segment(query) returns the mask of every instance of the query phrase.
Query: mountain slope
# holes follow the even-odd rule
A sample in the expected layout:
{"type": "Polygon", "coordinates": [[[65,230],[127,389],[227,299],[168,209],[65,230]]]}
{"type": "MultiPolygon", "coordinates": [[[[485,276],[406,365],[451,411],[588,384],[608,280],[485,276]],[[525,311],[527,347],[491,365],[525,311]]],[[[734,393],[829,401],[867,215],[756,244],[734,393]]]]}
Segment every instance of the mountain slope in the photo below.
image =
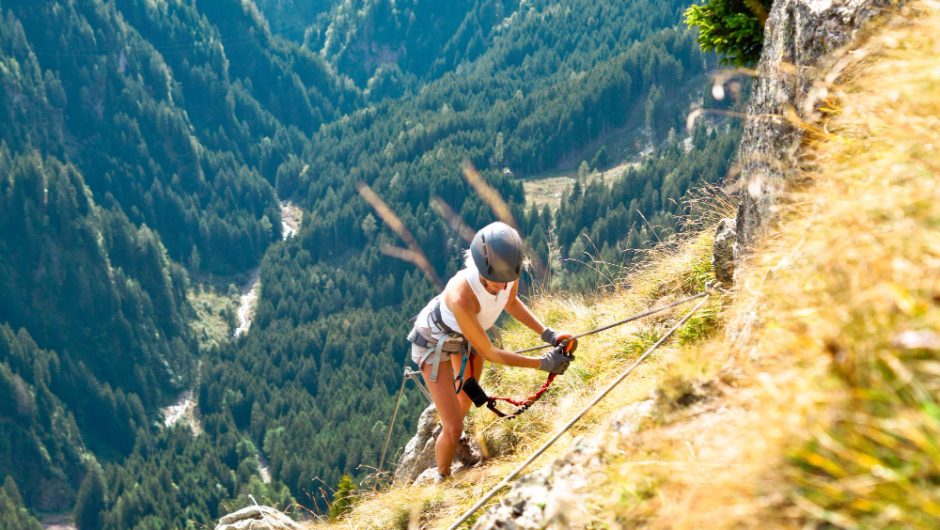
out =
{"type": "MultiPolygon", "coordinates": [[[[146,227],[137,229],[120,213],[101,208],[93,200],[80,172],[54,158],[43,159],[37,154],[15,156],[0,144],[0,255],[0,293],[5,301],[0,310],[0,321],[7,333],[0,363],[7,371],[4,378],[33,396],[27,414],[4,415],[16,428],[3,434],[31,442],[32,449],[6,453],[1,465],[16,478],[28,503],[68,502],[80,470],[78,456],[87,444],[103,456],[130,452],[137,430],[148,424],[146,412],[155,413],[156,404],[178,389],[189,377],[194,346],[186,328],[185,273],[169,261],[157,237],[146,227]],[[65,488],[60,497],[46,493],[37,483],[46,480],[65,488]],[[53,428],[48,422],[77,423],[83,435],[78,436],[73,426],[53,428]],[[39,466],[35,474],[17,462],[29,462],[39,466]]],[[[23,399],[8,396],[14,404],[23,399]]]]}
{"type": "Polygon", "coordinates": [[[7,2],[0,51],[9,67],[0,72],[7,87],[0,102],[14,127],[4,128],[0,138],[14,152],[33,148],[75,165],[85,176],[86,181],[104,207],[121,209],[136,224],[146,223],[159,234],[172,259],[196,270],[218,273],[242,272],[255,264],[268,244],[278,238],[277,207],[272,187],[280,163],[305,145],[305,136],[352,103],[356,95],[343,90],[318,58],[272,37],[240,2],[215,2],[201,12],[191,5],[171,1],[157,7],[148,2],[127,0],[114,3],[95,2],[37,5],[31,2],[7,2]]]}
{"type": "MultiPolygon", "coordinates": [[[[202,12],[193,3],[122,0],[115,2],[4,2],[0,16],[0,227],[0,330],[0,377],[7,405],[0,414],[0,475],[13,479],[29,509],[60,510],[72,506],[88,462],[118,463],[133,453],[137,441],[159,433],[159,408],[192,383],[199,351],[189,326],[194,314],[186,298],[190,272],[198,277],[239,273],[255,267],[269,244],[279,239],[281,226],[274,184],[279,167],[289,155],[302,153],[312,130],[355,105],[359,95],[339,82],[318,57],[268,34],[245,2],[210,2],[202,12]]],[[[221,497],[236,495],[235,485],[221,497]]]]}
{"type": "MultiPolygon", "coordinates": [[[[801,157],[800,178],[784,195],[770,236],[760,239],[738,273],[735,289],[690,323],[542,458],[543,468],[522,480],[499,516],[517,527],[786,528],[817,526],[844,528],[932,528],[940,515],[937,485],[940,423],[937,412],[938,308],[938,167],[933,151],[940,140],[937,61],[940,15],[935,2],[915,2],[859,37],[834,70],[823,125],[801,122],[810,137],[801,157]],[[884,91],[879,79],[898,79],[894,90],[884,91]]],[[[486,410],[474,412],[471,424],[484,446],[504,455],[437,486],[395,488],[376,494],[363,491],[359,506],[333,527],[408,528],[412,523],[443,529],[518,463],[665,328],[675,317],[583,340],[574,368],[560,380],[561,388],[513,423],[494,421],[486,410]]],[[[657,299],[697,290],[711,257],[710,228],[700,237],[653,255],[649,263],[625,279],[629,287],[591,306],[564,299],[542,300],[535,308],[556,315],[561,326],[581,330],[649,306],[657,299]]],[[[483,385],[499,394],[520,394],[537,383],[533,375],[495,369],[483,385]]],[[[534,339],[512,327],[503,336],[520,348],[534,339]]]]}
{"type": "MultiPolygon", "coordinates": [[[[429,84],[419,93],[377,103],[319,129],[304,156],[283,165],[277,190],[310,210],[298,236],[271,248],[262,264],[260,300],[251,333],[233,349],[220,349],[204,364],[198,395],[203,414],[233,422],[269,459],[273,476],[283,480],[302,503],[323,507],[323,501],[306,493],[312,483],[336,484],[344,473],[362,474],[359,465],[375,465],[381,450],[374,434],[384,430],[399,385],[408,320],[437,289],[413,264],[387,255],[387,246],[397,244],[397,235],[381,223],[356,190],[357,182],[369,183],[410,230],[440,277],[457,270],[462,241],[430,205],[435,195],[450,205],[468,226],[481,226],[494,219],[492,210],[459,173],[461,164],[469,160],[480,168],[488,183],[506,200],[522,231],[533,236],[534,252],[545,263],[555,219],[547,212],[524,211],[521,182],[501,167],[551,167],[566,153],[590,143],[602,131],[628,122],[642,129],[649,93],[667,93],[678,109],[701,102],[706,62],[689,32],[676,28],[680,3],[619,3],[616,9],[578,0],[567,11],[545,2],[534,3],[476,61],[429,84]],[[592,19],[602,26],[579,40],[569,36],[588,27],[592,19]],[[501,130],[506,130],[504,159],[494,156],[501,130]],[[525,155],[514,146],[526,144],[525,155]]],[[[609,194],[610,202],[593,203],[599,212],[616,209],[615,200],[637,200],[659,212],[673,207],[692,183],[718,180],[732,157],[735,128],[712,125],[688,151],[683,146],[683,132],[664,135],[663,148],[643,171],[622,178],[629,183],[613,194],[592,187],[590,199],[609,194]],[[653,195],[654,180],[669,175],[671,197],[653,195]]],[[[685,130],[684,117],[668,105],[655,106],[649,121],[664,130],[685,130]]],[[[407,394],[403,409],[416,414],[394,429],[393,444],[403,446],[421,404],[419,393],[407,394]]],[[[605,250],[621,254],[632,235],[603,229],[605,250]]],[[[607,224],[638,219],[635,213],[617,212],[607,224]]],[[[570,211],[589,211],[588,202],[573,197],[570,211]]],[[[566,233],[575,239],[586,226],[566,223],[566,233]]],[[[537,282],[534,273],[524,283],[537,282]]]]}
{"type": "MultiPolygon", "coordinates": [[[[392,75],[359,89],[327,59],[357,66],[362,40],[326,59],[278,35],[252,1],[94,0],[86,2],[4,2],[0,32],[0,114],[10,123],[0,131],[0,251],[0,291],[9,301],[0,310],[10,348],[0,351],[1,388],[12,397],[0,418],[7,426],[1,473],[15,478],[29,509],[66,508],[84,482],[93,494],[80,505],[97,509],[106,528],[187,526],[248,497],[316,506],[315,478],[333,485],[343,473],[378,459],[375,432],[383,431],[398,377],[406,320],[436,289],[409,264],[382,253],[393,237],[355,192],[358,180],[372,184],[413,231],[440,274],[456,269],[461,242],[430,206],[432,195],[442,196],[473,227],[492,220],[491,210],[459,175],[460,164],[471,160],[508,202],[522,229],[533,234],[541,257],[551,253],[556,220],[547,212],[523,211],[523,188],[512,171],[542,171],[570,158],[604,159],[590,146],[626,127],[663,149],[614,196],[663,211],[662,222],[673,226],[675,208],[647,180],[663,179],[676,194],[724,172],[738,131],[720,124],[699,128],[692,148],[685,149],[681,109],[700,102],[709,62],[679,23],[682,2],[526,2],[484,1],[428,6],[398,1],[390,19],[382,14],[390,2],[348,2],[343,12],[389,47],[399,42],[414,52],[400,59],[405,84],[392,75]],[[262,287],[256,320],[248,337],[200,352],[189,325],[195,316],[185,297],[190,281],[227,284],[260,262],[262,287]],[[202,434],[160,426],[158,412],[178,391],[191,388],[199,400],[202,434]],[[300,236],[281,243],[276,191],[310,210],[300,236]],[[270,460],[270,483],[258,464],[270,460]],[[347,8],[369,5],[362,18],[347,8]],[[22,351],[42,362],[29,367],[22,351]]],[[[618,235],[608,228],[631,217],[613,208],[613,199],[596,208],[611,215],[597,227],[606,252],[617,253],[649,232],[618,235]]],[[[572,210],[587,211],[606,190],[595,188],[572,200],[572,210]]],[[[565,226],[565,237],[596,229],[587,218],[565,226]]],[[[393,437],[403,443],[411,425],[401,424],[393,437]]],[[[405,407],[420,407],[416,394],[405,407]]]]}
{"type": "Polygon", "coordinates": [[[394,90],[399,93],[408,88],[418,79],[433,79],[453,70],[462,62],[470,63],[489,49],[490,34],[494,27],[514,17],[521,3],[516,0],[461,0],[449,2],[436,2],[373,0],[361,0],[356,2],[337,2],[326,27],[308,34],[305,43],[308,48],[316,49],[340,71],[352,78],[358,85],[368,89],[374,100],[385,97],[391,82],[405,83],[394,90]]]}

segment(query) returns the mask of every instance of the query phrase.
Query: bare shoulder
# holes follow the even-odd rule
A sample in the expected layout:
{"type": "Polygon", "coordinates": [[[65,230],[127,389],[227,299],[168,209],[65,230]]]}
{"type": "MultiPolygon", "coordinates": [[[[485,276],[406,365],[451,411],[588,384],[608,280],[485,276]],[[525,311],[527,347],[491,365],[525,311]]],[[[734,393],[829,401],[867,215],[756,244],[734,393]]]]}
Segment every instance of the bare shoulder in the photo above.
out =
{"type": "Polygon", "coordinates": [[[444,298],[447,305],[452,311],[458,307],[466,311],[471,314],[475,314],[479,312],[479,303],[470,286],[460,273],[449,280],[444,292],[444,298]]]}

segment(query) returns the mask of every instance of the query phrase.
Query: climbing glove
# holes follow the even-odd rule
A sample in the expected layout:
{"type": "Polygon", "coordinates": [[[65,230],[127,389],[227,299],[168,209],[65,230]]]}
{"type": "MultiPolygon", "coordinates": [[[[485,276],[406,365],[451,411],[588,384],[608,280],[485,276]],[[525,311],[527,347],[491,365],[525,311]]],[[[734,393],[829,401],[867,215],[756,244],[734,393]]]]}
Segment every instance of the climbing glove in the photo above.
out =
{"type": "Polygon", "coordinates": [[[577,339],[574,339],[572,334],[564,331],[557,332],[548,326],[542,333],[541,336],[542,340],[556,347],[562,345],[564,353],[573,354],[577,347],[577,339]],[[563,344],[561,343],[566,340],[568,341],[563,344]]]}
{"type": "Polygon", "coordinates": [[[560,348],[554,348],[543,355],[540,359],[539,369],[548,372],[560,375],[564,373],[571,361],[571,358],[561,351],[560,348]]]}

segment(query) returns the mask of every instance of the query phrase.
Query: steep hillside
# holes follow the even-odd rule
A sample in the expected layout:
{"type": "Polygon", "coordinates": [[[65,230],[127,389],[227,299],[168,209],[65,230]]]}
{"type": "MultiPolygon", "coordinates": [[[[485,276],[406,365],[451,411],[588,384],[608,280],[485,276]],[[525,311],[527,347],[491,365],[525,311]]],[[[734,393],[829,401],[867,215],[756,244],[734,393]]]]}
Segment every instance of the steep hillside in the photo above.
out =
{"type": "MultiPolygon", "coordinates": [[[[302,153],[313,130],[356,105],[359,94],[338,81],[319,58],[270,34],[250,5],[236,0],[206,3],[122,0],[70,2],[5,1],[0,8],[0,242],[0,387],[6,403],[0,414],[0,476],[9,479],[8,497],[36,510],[64,510],[75,504],[83,476],[99,462],[120,464],[140,441],[159,434],[159,409],[194,380],[199,350],[189,326],[195,315],[186,298],[191,276],[228,275],[254,268],[269,245],[280,238],[279,208],[274,185],[279,166],[289,155],[302,153]]],[[[212,475],[230,475],[230,468],[212,475]]]]}
{"type": "MultiPolygon", "coordinates": [[[[940,418],[937,401],[940,354],[940,248],[936,148],[940,141],[937,58],[940,54],[940,6],[931,1],[915,2],[859,33],[852,44],[829,61],[819,123],[791,118],[806,134],[795,179],[782,191],[768,235],[756,238],[750,257],[739,264],[734,288],[711,302],[543,456],[495,509],[479,516],[480,527],[559,528],[629,527],[674,528],[934,528],[940,517],[940,418]]],[[[570,418],[682,314],[680,309],[671,315],[583,340],[575,365],[537,406],[511,422],[495,420],[487,410],[475,410],[469,428],[492,458],[436,486],[396,486],[382,492],[361,491],[352,511],[330,526],[342,528],[445,528],[570,418]]],[[[581,331],[699,289],[710,274],[712,226],[700,234],[665,246],[625,279],[617,294],[588,303],[574,298],[544,298],[534,305],[556,325],[581,331]]],[[[518,395],[538,386],[537,376],[520,370],[492,369],[483,383],[492,393],[518,395]]],[[[502,335],[513,347],[529,346],[536,338],[512,326],[502,335]]]]}
{"type": "Polygon", "coordinates": [[[14,155],[0,142],[0,297],[0,392],[6,405],[0,413],[0,472],[15,479],[28,504],[46,509],[67,507],[74,497],[83,473],[80,456],[90,448],[106,459],[131,452],[138,429],[145,428],[159,403],[181,387],[189,377],[195,345],[187,332],[186,273],[168,260],[158,237],[148,227],[134,227],[122,213],[106,209],[95,203],[81,173],[75,167],[34,153],[14,155]]]}
{"type": "Polygon", "coordinates": [[[285,38],[300,43],[304,42],[306,33],[311,30],[328,24],[329,14],[339,0],[254,0],[254,2],[263,13],[272,32],[285,38]]]}
{"type": "MultiPolygon", "coordinates": [[[[312,138],[309,151],[283,165],[277,179],[280,196],[291,196],[309,212],[298,236],[272,247],[262,264],[260,300],[251,332],[232,349],[221,348],[204,363],[197,395],[203,415],[248,437],[270,462],[273,478],[283,480],[303,505],[325,507],[311,484],[336,485],[344,473],[364,475],[364,467],[378,462],[381,449],[374,434],[385,429],[400,379],[406,322],[438,288],[414,266],[391,255],[398,238],[357,193],[358,183],[369,184],[410,230],[440,278],[456,270],[463,241],[434,207],[438,199],[450,206],[467,226],[482,226],[493,219],[492,210],[461,174],[461,165],[469,160],[507,203],[521,230],[528,234],[537,261],[552,264],[557,286],[592,289],[593,270],[559,259],[558,247],[549,234],[564,232],[561,257],[566,259],[578,234],[596,229],[603,251],[616,256],[617,266],[633,257],[628,245],[647,246],[652,236],[635,211],[642,208],[653,222],[663,222],[662,237],[676,226],[681,195],[694,184],[718,180],[731,162],[739,129],[726,126],[696,129],[687,145],[684,115],[674,111],[702,103],[709,63],[681,22],[681,2],[640,2],[609,5],[579,0],[564,3],[533,2],[493,40],[481,57],[396,100],[384,100],[322,127],[312,138]],[[523,209],[522,185],[511,171],[548,168],[630,119],[636,128],[648,127],[662,147],[647,165],[617,180],[614,191],[596,185],[570,198],[563,215],[523,209]],[[637,230],[619,233],[613,226],[636,222],[637,230]]],[[[422,398],[415,390],[404,397],[409,419],[395,426],[391,443],[401,447],[413,429],[422,398]]],[[[527,275],[527,286],[542,281],[541,270],[527,275]]]]}
{"type": "MultiPolygon", "coordinates": [[[[8,479],[1,502],[33,511],[76,509],[85,527],[190,527],[248,499],[325,505],[312,491],[378,459],[374,433],[383,430],[397,383],[404,322],[437,288],[410,265],[386,254],[395,237],[355,192],[360,181],[371,185],[412,229],[440,276],[456,268],[459,239],[431,205],[445,200],[468,225],[479,226],[493,218],[490,209],[461,177],[460,166],[470,160],[501,194],[559,285],[593,290],[593,272],[570,259],[590,250],[575,241],[596,236],[602,258],[617,256],[617,267],[679,225],[679,197],[694,184],[719,179],[731,162],[739,128],[713,123],[685,131],[685,108],[707,104],[705,74],[714,64],[681,24],[682,1],[601,3],[585,0],[516,2],[497,0],[438,3],[363,1],[299,3],[284,1],[99,0],[40,3],[12,0],[0,6],[0,295],[0,390],[8,399],[0,414],[0,477],[8,479]],[[627,127],[642,139],[636,149],[661,146],[647,164],[602,186],[581,188],[566,198],[571,216],[525,209],[518,174],[551,170],[564,163],[606,159],[603,143],[627,127]],[[230,308],[212,307],[216,292],[197,300],[190,293],[238,282],[261,265],[257,318],[247,336],[230,339],[223,330],[230,308]],[[202,429],[163,425],[160,410],[184,391],[202,429]],[[307,211],[298,237],[281,242],[278,199],[293,200],[307,211]],[[316,17],[305,46],[288,39],[275,17],[316,17]],[[332,27],[330,45],[311,45],[332,27]],[[613,228],[627,222],[637,228],[623,233],[613,228]],[[215,322],[194,324],[201,314],[215,322]]],[[[402,421],[392,439],[399,446],[414,425],[402,421]]],[[[415,394],[404,407],[416,412],[421,403],[415,394]]]]}
{"type": "Polygon", "coordinates": [[[0,107],[6,118],[0,138],[13,152],[36,150],[79,168],[98,202],[109,209],[120,209],[136,226],[145,223],[158,233],[171,258],[196,272],[231,273],[248,269],[257,262],[267,245],[278,238],[277,206],[272,186],[279,166],[290,153],[299,153],[306,144],[305,135],[350,106],[345,93],[318,58],[273,38],[240,2],[215,2],[202,10],[176,1],[155,6],[144,1],[124,0],[115,3],[95,2],[35,5],[31,2],[6,2],[0,37],[4,87],[0,107]]]}

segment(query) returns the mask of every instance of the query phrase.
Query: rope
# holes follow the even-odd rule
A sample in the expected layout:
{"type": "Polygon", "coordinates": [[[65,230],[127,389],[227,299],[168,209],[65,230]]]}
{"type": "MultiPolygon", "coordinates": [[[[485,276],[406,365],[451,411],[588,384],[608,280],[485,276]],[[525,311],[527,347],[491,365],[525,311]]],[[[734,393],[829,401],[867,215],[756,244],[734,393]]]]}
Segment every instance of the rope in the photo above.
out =
{"type": "Polygon", "coordinates": [[[532,395],[522,400],[517,400],[507,397],[492,396],[488,398],[487,407],[490,410],[502,419],[512,419],[518,416],[527,410],[532,405],[539,400],[548,389],[558,374],[550,373],[541,388],[532,395]],[[503,401],[511,404],[517,407],[515,411],[507,414],[499,410],[496,406],[496,401],[503,401]]]}
{"type": "MultiPolygon", "coordinates": [[[[609,329],[665,311],[699,298],[706,297],[708,289],[712,286],[707,286],[705,291],[699,293],[676,301],[666,305],[651,309],[645,312],[634,315],[627,318],[574,336],[569,340],[573,340],[598,333],[609,329]]],[[[551,347],[553,346],[549,344],[542,345],[516,351],[514,353],[521,354],[551,347]]]]}
{"type": "MultiPolygon", "coordinates": [[[[490,397],[487,407],[498,416],[505,419],[512,419],[524,412],[532,405],[542,397],[555,378],[554,374],[549,374],[543,386],[534,394],[524,399],[518,400],[506,397],[490,397]],[[496,401],[505,401],[517,407],[515,411],[507,414],[500,411],[496,408],[496,401]]],[[[651,309],[624,319],[580,334],[566,340],[565,342],[594,334],[668,310],[691,301],[704,297],[714,286],[708,283],[703,291],[695,295],[689,296],[666,305],[651,309]]],[[[513,353],[525,353],[549,347],[552,345],[542,345],[520,350],[513,353]]]]}
{"type": "Polygon", "coordinates": [[[381,473],[384,463],[391,438],[392,432],[396,419],[405,386],[408,377],[407,372],[403,375],[399,391],[397,397],[396,402],[386,438],[380,460],[377,473],[381,473]]]}
{"type": "Polygon", "coordinates": [[[615,380],[609,385],[571,420],[528,458],[486,494],[460,517],[454,524],[450,526],[448,530],[455,530],[512,480],[518,476],[525,468],[540,456],[590,410],[621,382],[654,351],[660,346],[676,331],[692,317],[706,302],[711,293],[706,291],[696,296],[703,299],[671,328],[654,344],[649,348],[615,380]]]}
{"type": "Polygon", "coordinates": [[[406,367],[403,373],[402,381],[397,395],[396,402],[390,422],[386,438],[377,470],[378,474],[382,471],[389,446],[394,425],[397,418],[397,414],[399,410],[401,400],[407,379],[412,379],[425,396],[429,402],[434,403],[428,390],[421,381],[419,377],[420,373],[411,369],[410,367],[406,367]]]}
{"type": "Polygon", "coordinates": [[[415,371],[410,368],[406,368],[404,372],[404,377],[412,379],[416,385],[422,392],[427,399],[429,403],[433,403],[433,400],[428,389],[427,389],[422,381],[421,376],[421,372],[415,371]]]}
{"type": "Polygon", "coordinates": [[[521,407],[531,405],[532,402],[539,399],[548,388],[558,374],[549,374],[543,386],[534,394],[522,400],[517,400],[507,397],[502,397],[494,396],[490,398],[493,401],[503,401],[511,404],[517,407],[521,407]]]}

